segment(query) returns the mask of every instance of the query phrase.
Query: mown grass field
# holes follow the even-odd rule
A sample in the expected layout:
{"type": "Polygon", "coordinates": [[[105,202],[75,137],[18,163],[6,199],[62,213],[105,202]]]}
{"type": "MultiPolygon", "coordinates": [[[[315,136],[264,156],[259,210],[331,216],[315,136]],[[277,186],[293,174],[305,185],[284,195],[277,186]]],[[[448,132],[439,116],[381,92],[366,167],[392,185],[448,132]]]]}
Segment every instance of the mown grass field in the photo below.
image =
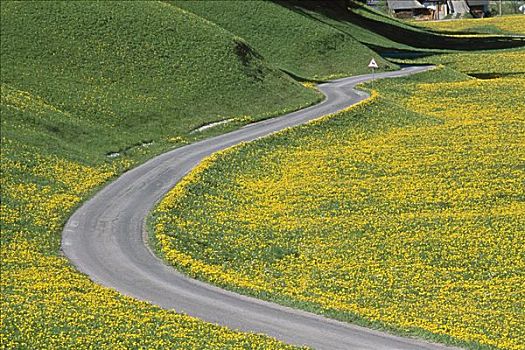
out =
{"type": "Polygon", "coordinates": [[[521,15],[510,15],[512,16],[491,17],[480,19],[467,19],[448,21],[419,22],[416,24],[427,29],[440,31],[470,33],[493,34],[518,34],[525,35],[525,16],[521,15]]]}
{"type": "Polygon", "coordinates": [[[319,100],[318,95],[274,68],[239,38],[197,16],[160,2],[1,2],[1,173],[1,257],[2,263],[0,345],[1,349],[130,349],[134,348],[271,349],[292,348],[267,337],[237,332],[134,300],[96,284],[74,269],[60,253],[61,230],[70,213],[99,187],[132,166],[157,153],[218,131],[190,134],[191,130],[210,121],[233,118],[231,126],[223,127],[220,131],[308,105],[319,100]]]}
{"type": "MultiPolygon", "coordinates": [[[[168,261],[189,274],[225,287],[342,319],[405,334],[413,334],[474,349],[524,349],[525,269],[523,257],[525,219],[525,111],[523,107],[525,59],[512,59],[505,66],[506,74],[496,79],[482,80],[445,68],[409,78],[374,83],[377,93],[365,104],[310,125],[293,129],[213,156],[195,170],[166,197],[153,214],[158,249],[168,261]]],[[[494,53],[453,54],[436,58],[463,72],[493,72],[492,62],[524,57],[525,50],[494,53]]]]}

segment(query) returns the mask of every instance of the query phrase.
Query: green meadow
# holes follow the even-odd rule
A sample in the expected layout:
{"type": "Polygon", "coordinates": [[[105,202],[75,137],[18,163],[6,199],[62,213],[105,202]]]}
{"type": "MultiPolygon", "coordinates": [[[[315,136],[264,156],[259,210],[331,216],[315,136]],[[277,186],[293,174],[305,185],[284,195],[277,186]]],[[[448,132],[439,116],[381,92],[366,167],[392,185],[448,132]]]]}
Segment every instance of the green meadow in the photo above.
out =
{"type": "MultiPolygon", "coordinates": [[[[319,102],[323,97],[309,85],[314,81],[368,72],[366,65],[373,55],[384,69],[394,69],[414,52],[425,52],[425,62],[448,61],[432,48],[414,47],[412,42],[388,35],[362,18],[371,16],[394,26],[434,38],[435,34],[394,21],[358,6],[341,18],[341,2],[334,2],[327,8],[319,8],[319,2],[223,2],[142,2],[2,1],[0,10],[1,156],[1,257],[2,261],[0,347],[10,349],[98,348],[103,349],[173,348],[190,349],[286,349],[291,347],[264,336],[238,332],[204,322],[170,310],[163,310],[98,285],[72,267],[60,251],[61,230],[69,215],[99,188],[132,167],[160,153],[193,141],[238,128],[248,123],[293,111],[319,102]],[[226,119],[228,123],[199,132],[198,127],[226,119]]],[[[442,50],[450,55],[463,55],[449,47],[442,50]]],[[[500,45],[516,46],[510,39],[500,45]]],[[[276,257],[287,253],[275,251],[276,257]]]]}

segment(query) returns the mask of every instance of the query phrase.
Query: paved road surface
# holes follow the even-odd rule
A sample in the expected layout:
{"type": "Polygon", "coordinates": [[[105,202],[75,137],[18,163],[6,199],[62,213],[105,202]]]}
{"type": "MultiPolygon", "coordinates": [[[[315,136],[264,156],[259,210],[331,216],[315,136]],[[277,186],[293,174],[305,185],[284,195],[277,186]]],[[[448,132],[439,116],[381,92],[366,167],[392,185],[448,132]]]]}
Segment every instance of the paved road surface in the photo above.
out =
{"type": "MultiPolygon", "coordinates": [[[[126,295],[150,302],[164,308],[186,313],[205,320],[241,330],[267,334],[289,343],[300,345],[308,345],[318,349],[404,349],[447,349],[443,346],[394,336],[326,318],[237,294],[191,279],[169,267],[152,254],[146,243],[144,221],[156,202],[162,198],[176,183],[205,157],[215,152],[245,141],[251,141],[290,126],[298,125],[327,114],[335,112],[366,98],[367,94],[353,90],[354,85],[372,79],[369,75],[336,80],[319,86],[327,98],[320,104],[280,117],[255,123],[235,131],[182,147],[161,155],[126,173],[104,188],[75,212],[67,223],[63,231],[62,248],[64,253],[77,268],[98,283],[115,289],[126,295]]],[[[425,71],[430,67],[409,67],[400,71],[376,74],[375,78],[397,77],[425,71]]]]}

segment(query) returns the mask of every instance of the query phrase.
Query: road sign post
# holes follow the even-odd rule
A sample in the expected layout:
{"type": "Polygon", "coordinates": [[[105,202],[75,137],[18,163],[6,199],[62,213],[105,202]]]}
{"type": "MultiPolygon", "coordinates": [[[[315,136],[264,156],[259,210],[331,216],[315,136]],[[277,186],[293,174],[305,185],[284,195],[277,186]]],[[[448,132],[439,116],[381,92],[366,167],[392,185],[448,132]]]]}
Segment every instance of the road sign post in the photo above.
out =
{"type": "Polygon", "coordinates": [[[372,89],[373,87],[373,82],[375,78],[375,70],[379,67],[374,58],[372,58],[368,66],[368,67],[372,69],[372,81],[371,79],[372,89]]]}

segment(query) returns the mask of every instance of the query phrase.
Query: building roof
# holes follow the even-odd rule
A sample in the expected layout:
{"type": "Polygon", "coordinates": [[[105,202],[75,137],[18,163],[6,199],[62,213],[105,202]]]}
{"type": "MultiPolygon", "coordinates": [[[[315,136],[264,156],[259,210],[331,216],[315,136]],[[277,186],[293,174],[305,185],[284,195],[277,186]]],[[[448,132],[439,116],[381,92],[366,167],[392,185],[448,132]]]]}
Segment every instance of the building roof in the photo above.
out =
{"type": "Polygon", "coordinates": [[[415,0],[387,0],[388,6],[391,10],[403,10],[414,9],[425,8],[419,1],[415,0]]]}
{"type": "Polygon", "coordinates": [[[471,6],[488,6],[489,4],[489,0],[467,0],[468,5],[471,6]]]}

